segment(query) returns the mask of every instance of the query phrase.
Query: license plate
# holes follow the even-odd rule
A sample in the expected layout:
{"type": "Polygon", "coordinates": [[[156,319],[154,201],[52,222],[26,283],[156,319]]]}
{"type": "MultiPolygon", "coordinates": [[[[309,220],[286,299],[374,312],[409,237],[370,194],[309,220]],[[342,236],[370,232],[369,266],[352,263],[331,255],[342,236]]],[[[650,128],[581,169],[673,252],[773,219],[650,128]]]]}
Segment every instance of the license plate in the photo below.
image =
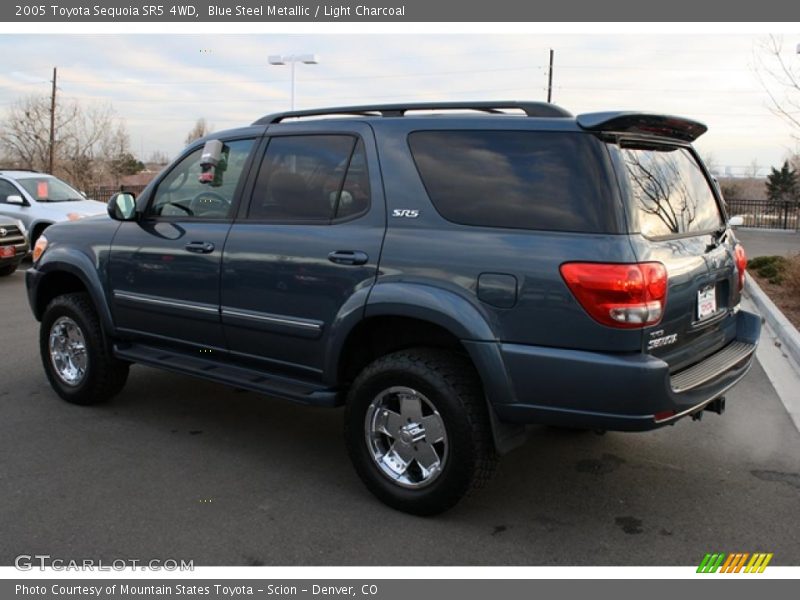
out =
{"type": "Polygon", "coordinates": [[[15,256],[16,251],[14,246],[7,246],[5,247],[0,247],[0,258],[10,258],[15,256]]]}
{"type": "Polygon", "coordinates": [[[716,313],[717,308],[716,299],[716,292],[715,287],[710,286],[698,291],[698,320],[702,320],[716,313]]]}

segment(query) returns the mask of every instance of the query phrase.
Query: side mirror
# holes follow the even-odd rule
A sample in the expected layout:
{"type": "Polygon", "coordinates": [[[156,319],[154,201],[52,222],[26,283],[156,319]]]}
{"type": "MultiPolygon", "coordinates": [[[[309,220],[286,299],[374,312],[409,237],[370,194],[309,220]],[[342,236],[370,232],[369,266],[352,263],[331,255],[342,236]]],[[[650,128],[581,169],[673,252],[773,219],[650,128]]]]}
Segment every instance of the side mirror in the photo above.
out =
{"type": "Polygon", "coordinates": [[[128,221],[135,220],[136,216],[136,205],[134,195],[130,193],[118,192],[111,196],[107,205],[107,210],[110,217],[115,220],[122,221],[128,221]]]}
{"type": "Polygon", "coordinates": [[[731,227],[738,227],[744,225],[744,218],[741,216],[732,216],[728,221],[728,225],[731,227]]]}
{"type": "Polygon", "coordinates": [[[6,198],[6,203],[16,205],[26,205],[26,203],[22,196],[14,194],[15,195],[8,195],[6,198]]]}

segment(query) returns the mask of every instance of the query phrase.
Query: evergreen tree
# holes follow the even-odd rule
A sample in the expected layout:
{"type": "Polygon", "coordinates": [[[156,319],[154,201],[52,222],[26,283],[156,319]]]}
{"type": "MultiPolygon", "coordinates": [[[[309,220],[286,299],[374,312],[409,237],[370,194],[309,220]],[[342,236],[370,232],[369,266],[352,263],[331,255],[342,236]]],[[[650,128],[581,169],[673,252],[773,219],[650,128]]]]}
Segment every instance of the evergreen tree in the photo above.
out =
{"type": "Polygon", "coordinates": [[[800,186],[798,183],[797,171],[791,168],[788,161],[785,161],[783,165],[779,170],[773,167],[767,178],[767,194],[770,201],[779,206],[784,206],[784,202],[792,205],[798,203],[798,198],[800,195],[800,186]]]}

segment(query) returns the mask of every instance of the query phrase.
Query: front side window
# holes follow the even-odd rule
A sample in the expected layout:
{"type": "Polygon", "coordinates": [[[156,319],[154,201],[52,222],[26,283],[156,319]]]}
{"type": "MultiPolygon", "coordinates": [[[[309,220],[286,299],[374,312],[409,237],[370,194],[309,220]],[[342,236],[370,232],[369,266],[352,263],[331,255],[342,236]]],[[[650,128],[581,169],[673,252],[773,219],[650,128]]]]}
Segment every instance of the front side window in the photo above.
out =
{"type": "Polygon", "coordinates": [[[0,203],[7,203],[7,197],[10,195],[21,195],[17,189],[9,182],[4,180],[0,180],[0,203]]]}
{"type": "Polygon", "coordinates": [[[621,155],[624,163],[633,217],[632,230],[638,231],[647,237],[660,237],[713,231],[722,225],[722,217],[710,184],[697,161],[687,148],[672,146],[642,146],[630,145],[621,147],[621,155]]]}
{"type": "Polygon", "coordinates": [[[216,167],[213,181],[205,183],[201,181],[202,168],[200,162],[203,149],[199,148],[182,159],[164,178],[158,185],[148,213],[153,216],[224,219],[231,215],[235,192],[253,144],[253,139],[225,142],[219,163],[216,167]]]}
{"type": "Polygon", "coordinates": [[[363,141],[351,135],[302,135],[298,136],[274,137],[270,141],[260,168],[248,214],[248,219],[281,222],[296,222],[329,223],[334,220],[348,218],[362,213],[369,207],[369,182],[363,141]]]}

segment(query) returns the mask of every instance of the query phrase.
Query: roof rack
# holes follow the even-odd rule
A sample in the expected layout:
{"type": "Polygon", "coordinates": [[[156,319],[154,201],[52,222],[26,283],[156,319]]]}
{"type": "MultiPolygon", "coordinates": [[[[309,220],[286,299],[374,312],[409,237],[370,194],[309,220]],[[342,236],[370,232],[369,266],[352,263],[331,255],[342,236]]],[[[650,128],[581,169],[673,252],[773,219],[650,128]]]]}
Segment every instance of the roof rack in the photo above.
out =
{"type": "Polygon", "coordinates": [[[0,172],[5,171],[31,172],[38,173],[39,171],[35,169],[24,168],[12,167],[4,167],[0,166],[0,172]]]}
{"type": "Polygon", "coordinates": [[[502,114],[504,109],[515,109],[523,111],[527,117],[540,117],[547,118],[572,117],[572,114],[557,105],[541,102],[499,101],[482,101],[480,102],[443,102],[373,105],[327,108],[286,112],[267,115],[255,121],[252,125],[264,125],[280,123],[285,119],[320,116],[348,115],[357,116],[402,117],[409,111],[447,110],[471,110],[494,114],[502,114]]]}

